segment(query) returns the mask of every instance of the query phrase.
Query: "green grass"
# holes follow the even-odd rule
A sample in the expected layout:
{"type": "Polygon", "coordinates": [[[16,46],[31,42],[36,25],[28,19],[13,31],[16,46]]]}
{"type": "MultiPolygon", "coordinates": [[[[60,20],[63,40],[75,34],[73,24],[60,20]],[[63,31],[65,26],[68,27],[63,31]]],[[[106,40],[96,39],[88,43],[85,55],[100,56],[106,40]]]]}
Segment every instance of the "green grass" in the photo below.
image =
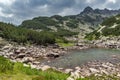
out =
{"type": "Polygon", "coordinates": [[[74,46],[74,42],[66,41],[62,39],[56,39],[56,43],[61,47],[69,47],[74,46]]]}
{"type": "MultiPolygon", "coordinates": [[[[62,73],[58,71],[52,69],[46,70],[48,71],[43,71],[35,69],[31,69],[30,67],[24,67],[22,63],[14,63],[5,58],[4,58],[0,56],[0,80],[66,80],[69,76],[68,74],[62,73]]],[[[92,76],[81,79],[82,78],[76,80],[120,80],[120,78],[113,76],[109,76],[105,75],[101,76],[96,76],[92,75],[92,76]]]]}
{"type": "Polygon", "coordinates": [[[69,47],[74,46],[74,43],[58,43],[59,46],[64,47],[69,47]]]}
{"type": "Polygon", "coordinates": [[[7,59],[0,56],[0,80],[66,80],[66,78],[70,75],[63,73],[50,69],[48,70],[43,72],[43,71],[35,69],[31,69],[30,67],[24,67],[22,63],[13,63],[11,62],[7,59]]]}

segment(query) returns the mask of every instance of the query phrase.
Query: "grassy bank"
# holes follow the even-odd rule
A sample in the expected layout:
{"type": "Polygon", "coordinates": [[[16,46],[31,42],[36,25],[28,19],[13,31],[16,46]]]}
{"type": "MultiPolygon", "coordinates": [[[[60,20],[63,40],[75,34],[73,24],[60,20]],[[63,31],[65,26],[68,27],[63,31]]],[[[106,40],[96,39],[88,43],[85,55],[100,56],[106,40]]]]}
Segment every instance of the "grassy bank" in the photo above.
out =
{"type": "MultiPolygon", "coordinates": [[[[31,69],[30,67],[26,67],[22,65],[24,64],[20,63],[14,63],[7,59],[0,56],[0,80],[68,80],[66,79],[70,76],[68,74],[62,73],[52,69],[46,70],[48,71],[43,71],[35,69],[31,69]]],[[[113,76],[101,75],[103,76],[97,76],[91,75],[91,76],[81,79],[82,78],[78,79],[76,80],[120,80],[119,77],[113,76]]]]}
{"type": "Polygon", "coordinates": [[[35,69],[31,69],[30,67],[24,67],[22,63],[15,63],[11,62],[7,59],[4,58],[0,56],[0,80],[66,80],[66,79],[69,75],[63,73],[50,69],[46,71],[43,72],[43,71],[35,69]]]}

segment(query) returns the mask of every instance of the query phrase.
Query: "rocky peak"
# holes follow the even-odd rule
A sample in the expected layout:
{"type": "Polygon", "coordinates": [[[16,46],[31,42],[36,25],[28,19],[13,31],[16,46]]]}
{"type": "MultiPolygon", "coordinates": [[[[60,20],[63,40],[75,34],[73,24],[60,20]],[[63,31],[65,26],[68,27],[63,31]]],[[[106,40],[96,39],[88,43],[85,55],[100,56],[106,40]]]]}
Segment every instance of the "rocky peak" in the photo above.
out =
{"type": "Polygon", "coordinates": [[[104,9],[100,9],[96,8],[98,9],[94,9],[89,6],[85,8],[79,15],[85,15],[90,13],[94,14],[98,14],[108,16],[112,16],[118,14],[120,14],[120,9],[116,10],[110,10],[106,8],[104,9]]]}
{"type": "Polygon", "coordinates": [[[93,9],[92,8],[88,6],[88,7],[85,8],[84,11],[93,11],[93,9]]]}
{"type": "Polygon", "coordinates": [[[93,12],[94,10],[90,7],[89,6],[87,7],[83,10],[82,14],[87,13],[93,12]]]}

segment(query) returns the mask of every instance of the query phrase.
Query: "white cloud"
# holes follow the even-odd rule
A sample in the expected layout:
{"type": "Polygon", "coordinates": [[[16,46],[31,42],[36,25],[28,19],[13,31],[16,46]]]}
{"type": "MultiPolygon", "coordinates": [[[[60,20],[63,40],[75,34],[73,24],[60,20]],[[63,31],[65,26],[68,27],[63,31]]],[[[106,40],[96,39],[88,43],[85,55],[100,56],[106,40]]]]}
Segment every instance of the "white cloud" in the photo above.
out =
{"type": "Polygon", "coordinates": [[[86,0],[86,3],[91,3],[95,1],[96,0],[86,0]]]}
{"type": "Polygon", "coordinates": [[[65,8],[64,10],[57,14],[60,15],[64,16],[69,15],[73,15],[77,13],[75,10],[76,9],[70,8],[65,8]]]}
{"type": "Polygon", "coordinates": [[[114,0],[107,0],[108,3],[114,3],[114,4],[118,1],[114,0]]]}
{"type": "Polygon", "coordinates": [[[28,19],[30,19],[34,17],[41,16],[49,16],[58,14],[61,15],[72,15],[79,14],[81,10],[82,11],[86,6],[89,6],[95,9],[96,8],[105,9],[103,8],[115,9],[119,9],[120,7],[119,2],[120,4],[120,0],[0,0],[0,20],[8,22],[7,21],[11,22],[10,21],[14,23],[15,24],[20,24],[23,20],[28,19]]]}
{"type": "Polygon", "coordinates": [[[13,17],[13,14],[6,14],[2,12],[2,8],[0,6],[0,16],[5,17],[13,17]]]}
{"type": "Polygon", "coordinates": [[[16,0],[0,0],[0,4],[1,3],[5,5],[10,5],[16,0]]]}

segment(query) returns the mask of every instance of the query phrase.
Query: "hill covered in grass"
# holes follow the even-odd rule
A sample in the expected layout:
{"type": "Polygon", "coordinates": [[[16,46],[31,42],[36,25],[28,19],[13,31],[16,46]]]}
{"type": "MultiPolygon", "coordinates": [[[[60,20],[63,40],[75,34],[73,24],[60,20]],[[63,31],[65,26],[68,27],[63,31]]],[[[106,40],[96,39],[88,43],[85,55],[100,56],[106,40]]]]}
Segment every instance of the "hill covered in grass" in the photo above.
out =
{"type": "Polygon", "coordinates": [[[7,59],[0,56],[0,80],[66,80],[69,75],[64,73],[59,72],[55,70],[51,69],[48,70],[43,72],[43,71],[35,69],[33,69],[30,67],[26,67],[21,63],[14,63],[7,59]]]}
{"type": "Polygon", "coordinates": [[[36,44],[40,45],[53,44],[57,43],[57,40],[59,40],[63,42],[63,43],[65,42],[69,42],[63,37],[67,36],[71,36],[76,35],[79,33],[69,31],[67,30],[62,30],[60,29],[56,32],[46,31],[46,30],[38,32],[38,31],[28,29],[20,27],[14,26],[14,25],[1,22],[0,23],[0,37],[7,39],[5,40],[16,42],[20,44],[21,43],[25,44],[27,43],[36,44]]]}
{"type": "MultiPolygon", "coordinates": [[[[4,58],[5,57],[0,56],[0,80],[70,80],[67,78],[71,75],[67,74],[51,69],[49,69],[45,71],[39,70],[32,68],[29,66],[25,66],[24,64],[17,62],[16,63],[12,62],[8,59],[4,58]]],[[[117,77],[107,75],[103,75],[99,76],[92,75],[88,77],[75,79],[76,80],[119,80],[119,78],[117,77]]]]}

